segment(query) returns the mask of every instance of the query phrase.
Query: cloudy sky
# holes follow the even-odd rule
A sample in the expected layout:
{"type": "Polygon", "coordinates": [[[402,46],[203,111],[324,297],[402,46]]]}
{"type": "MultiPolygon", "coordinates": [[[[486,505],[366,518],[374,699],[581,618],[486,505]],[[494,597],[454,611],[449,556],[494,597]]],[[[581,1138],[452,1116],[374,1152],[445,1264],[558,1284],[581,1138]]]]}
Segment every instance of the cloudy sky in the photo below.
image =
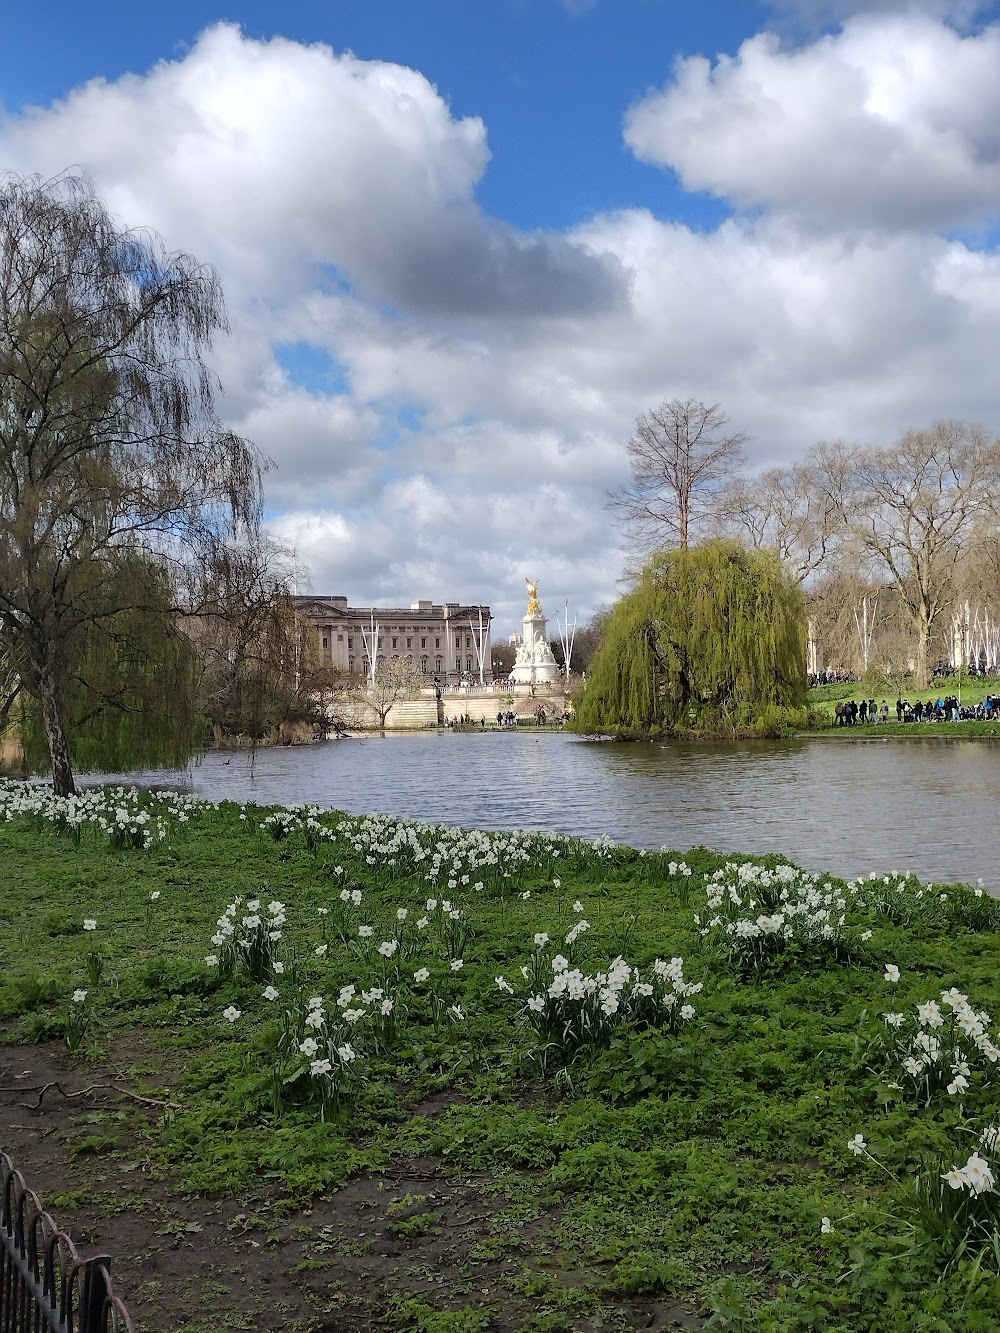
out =
{"type": "Polygon", "coordinates": [[[267,479],[268,524],[297,550],[315,592],[347,595],[354,604],[400,605],[420,597],[490,602],[501,633],[524,614],[524,575],[536,578],[550,616],[568,601],[581,620],[616,593],[624,552],[603,500],[627,475],[624,445],[637,413],[672,396],[723,404],[757,468],[795,458],[820,439],[890,442],[905,428],[957,416],[1000,432],[1000,4],[918,0],[378,0],[175,0],[169,5],[50,0],[5,8],[0,19],[0,166],[48,175],[83,166],[118,217],[216,265],[226,290],[233,335],[215,348],[225,418],[276,462],[267,479]]]}

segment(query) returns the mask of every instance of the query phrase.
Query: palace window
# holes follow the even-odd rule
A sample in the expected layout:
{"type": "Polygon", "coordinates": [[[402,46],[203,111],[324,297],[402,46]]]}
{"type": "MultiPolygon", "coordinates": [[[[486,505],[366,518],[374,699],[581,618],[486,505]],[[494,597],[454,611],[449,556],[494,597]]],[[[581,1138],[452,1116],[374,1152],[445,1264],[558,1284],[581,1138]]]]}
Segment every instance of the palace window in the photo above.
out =
{"type": "Polygon", "coordinates": [[[412,638],[407,636],[406,643],[407,649],[412,648],[412,638]]]}
{"type": "Polygon", "coordinates": [[[426,674],[428,670],[428,660],[426,656],[421,657],[421,667],[422,673],[426,674]]]}
{"type": "Polygon", "coordinates": [[[353,649],[353,636],[348,635],[348,649],[353,649]]]}
{"type": "Polygon", "coordinates": [[[439,650],[441,646],[441,642],[440,638],[435,638],[435,648],[439,650]]]}
{"type": "Polygon", "coordinates": [[[397,638],[393,636],[392,641],[392,647],[394,650],[397,646],[397,638]]]}
{"type": "Polygon", "coordinates": [[[421,648],[424,649],[426,648],[426,637],[421,637],[421,648]]]}
{"type": "Polygon", "coordinates": [[[322,640],[322,645],[325,650],[329,647],[329,640],[327,636],[324,636],[322,640]]]}

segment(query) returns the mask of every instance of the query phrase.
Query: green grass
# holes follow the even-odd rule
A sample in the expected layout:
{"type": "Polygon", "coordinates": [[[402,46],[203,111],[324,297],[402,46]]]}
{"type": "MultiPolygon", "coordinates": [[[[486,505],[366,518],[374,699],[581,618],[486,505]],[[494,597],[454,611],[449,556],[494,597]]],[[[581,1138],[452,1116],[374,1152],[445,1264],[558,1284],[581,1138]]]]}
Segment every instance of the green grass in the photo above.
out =
{"type": "MultiPolygon", "coordinates": [[[[476,1191],[482,1231],[462,1261],[440,1257],[442,1282],[386,1298],[379,1327],[571,1329],[585,1319],[617,1320],[665,1301],[716,1327],[738,1330],[992,1330],[1000,1319],[996,1252],[956,1247],[920,1209],[914,1183],[928,1161],[964,1162],[977,1131],[1000,1112],[999,1087],[977,1076],[969,1093],[919,1107],[898,1087],[879,1053],[886,1010],[906,1011],[956,986],[980,1009],[993,1005],[1000,960],[997,905],[967,887],[927,890],[912,880],[845,892],[845,947],[836,951],[793,945],[757,968],[736,966],[693,919],[705,910],[705,882],[724,862],[701,848],[673,856],[531,836],[491,835],[478,852],[440,832],[415,832],[385,848],[396,824],[324,814],[276,839],[259,828],[268,811],[184,803],[185,822],[167,808],[168,837],[146,851],[115,849],[92,822],[75,839],[30,813],[0,824],[0,1017],[5,1042],[63,1041],[74,990],[85,989],[92,1022],[77,1058],[101,1074],[103,1053],[130,1048],[133,1091],[163,1105],[142,1127],[143,1169],[159,1190],[236,1205],[263,1178],[270,1226],[357,1182],[434,1169],[438,1182],[387,1197],[386,1228],[398,1245],[439,1244],[452,1235],[439,1181],[476,1191]],[[620,953],[646,974],[656,958],[683,957],[685,978],[703,983],[694,1018],[673,1032],[639,1024],[581,1051],[568,1066],[537,1047],[520,975],[542,931],[586,973],[604,969],[620,953]],[[275,1087],[284,1005],[304,1013],[308,997],[322,996],[332,1014],[341,986],[379,983],[396,996],[396,1032],[376,1050],[358,1024],[356,1079],[343,1099],[322,1109],[307,1074],[275,1087]],[[277,1002],[263,999],[263,983],[205,965],[217,919],[236,894],[286,903],[277,1002]],[[428,898],[448,898],[461,913],[460,970],[443,919],[416,934],[428,898]],[[380,961],[374,945],[413,929],[413,952],[380,961]],[[566,947],[578,900],[591,929],[566,947]],[[99,984],[86,982],[87,956],[98,950],[105,961],[99,984]],[[879,1164],[846,1150],[861,1131],[879,1164]],[[342,888],[363,894],[359,907],[341,903],[342,888]],[[886,962],[902,969],[898,984],[883,978],[886,962]],[[502,974],[520,993],[511,997],[495,984],[502,974]],[[481,1265],[493,1265],[491,1282],[473,1280],[481,1265]],[[369,922],[376,932],[366,945],[356,928],[369,922]],[[497,864],[474,864],[491,847],[497,864]]],[[[111,1118],[82,1125],[71,1145],[79,1169],[101,1169],[128,1126],[111,1118]]]]}

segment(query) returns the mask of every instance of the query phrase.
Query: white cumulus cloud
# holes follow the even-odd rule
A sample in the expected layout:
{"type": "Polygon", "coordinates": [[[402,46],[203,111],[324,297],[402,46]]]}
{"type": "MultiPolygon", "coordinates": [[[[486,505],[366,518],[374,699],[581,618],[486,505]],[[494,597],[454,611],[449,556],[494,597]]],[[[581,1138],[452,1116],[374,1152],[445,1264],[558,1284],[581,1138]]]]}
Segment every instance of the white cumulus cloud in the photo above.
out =
{"type": "Polygon", "coordinates": [[[852,17],[840,32],[788,49],[762,33],[728,57],[682,61],[670,83],[631,110],[627,134],[636,153],[676,170],[691,189],[715,191],[747,211],[705,231],[634,207],[594,217],[563,233],[517,231],[483,212],[475,193],[489,162],[486,128],[478,118],[458,118],[422,73],[287,40],[253,41],[228,24],[209,29],[182,56],[116,82],[90,81],[55,104],[0,121],[0,156],[13,169],[51,175],[79,162],[124,223],[157,227],[170,247],[187,249],[219,268],[234,330],[215,347],[224,416],[276,462],[266,479],[268,522],[310,568],[312,589],[379,606],[424,598],[491,602],[502,631],[521,620],[525,575],[539,579],[545,610],[586,610],[615,596],[624,553],[603,501],[626,476],[624,445],[638,412],[672,396],[722,403],[758,466],[794,459],[819,439],[893,440],[901,430],[952,415],[1000,429],[994,362],[1000,330],[1000,255],[987,241],[957,240],[944,229],[992,215],[998,201],[997,29],[964,36],[925,13],[852,17]]]}
{"type": "Polygon", "coordinates": [[[1000,24],[964,36],[943,22],[920,14],[854,16],[838,31],[801,48],[785,49],[774,34],[761,33],[745,41],[735,56],[721,56],[713,63],[702,55],[681,60],[669,85],[634,105],[626,120],[626,139],[640,158],[674,168],[687,188],[710,191],[743,208],[782,210],[827,227],[946,228],[978,223],[1000,214],[1000,24]]]}

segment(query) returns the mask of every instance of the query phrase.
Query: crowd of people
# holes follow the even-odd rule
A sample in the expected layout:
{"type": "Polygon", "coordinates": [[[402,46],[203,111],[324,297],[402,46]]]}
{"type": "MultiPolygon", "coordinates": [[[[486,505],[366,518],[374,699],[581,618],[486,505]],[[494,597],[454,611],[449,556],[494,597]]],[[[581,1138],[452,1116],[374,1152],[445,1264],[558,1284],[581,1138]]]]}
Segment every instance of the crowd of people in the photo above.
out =
{"type": "MultiPolygon", "coordinates": [[[[570,719],[569,709],[547,708],[540,705],[530,715],[517,712],[511,709],[497,712],[495,722],[496,728],[515,728],[519,726],[532,726],[561,725],[570,719]]],[[[494,726],[492,721],[488,724],[485,715],[481,715],[477,718],[467,712],[456,718],[446,717],[443,724],[449,728],[456,727],[464,729],[473,728],[486,729],[487,725],[494,726]]]]}
{"type": "Polygon", "coordinates": [[[809,673],[807,680],[808,688],[814,688],[819,686],[854,682],[859,679],[856,673],[843,669],[825,669],[817,673],[809,673]]]}
{"type": "MultiPolygon", "coordinates": [[[[860,678],[856,672],[842,667],[825,669],[816,673],[809,673],[807,679],[808,687],[813,688],[821,686],[857,682],[860,678]]],[[[989,663],[983,658],[978,661],[972,658],[966,667],[962,667],[962,673],[971,679],[996,674],[1000,671],[997,663],[989,663]]],[[[933,677],[955,677],[960,671],[952,664],[947,662],[939,662],[933,666],[933,677]]]]}
{"type": "MultiPolygon", "coordinates": [[[[918,698],[911,703],[909,699],[897,698],[895,705],[895,719],[898,723],[979,720],[989,720],[1000,716],[1000,696],[987,695],[984,700],[974,705],[963,706],[954,694],[923,700],[918,698]]],[[[868,699],[844,701],[836,705],[836,725],[841,726],[887,724],[891,718],[891,711],[887,700],[883,699],[879,705],[872,697],[868,699]]]]}

